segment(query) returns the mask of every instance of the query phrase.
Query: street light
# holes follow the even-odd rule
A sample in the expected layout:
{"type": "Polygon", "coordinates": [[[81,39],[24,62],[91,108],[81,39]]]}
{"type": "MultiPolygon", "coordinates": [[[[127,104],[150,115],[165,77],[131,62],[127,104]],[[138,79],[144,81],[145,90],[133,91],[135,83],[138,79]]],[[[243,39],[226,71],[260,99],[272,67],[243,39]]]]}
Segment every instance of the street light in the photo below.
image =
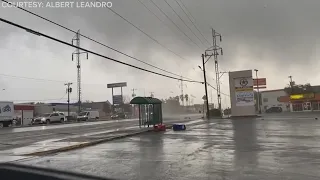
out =
{"type": "Polygon", "coordinates": [[[258,80],[258,69],[254,69],[254,70],[256,73],[256,78],[257,92],[257,105],[259,106],[257,106],[259,114],[261,114],[260,99],[259,85],[258,80]]]}

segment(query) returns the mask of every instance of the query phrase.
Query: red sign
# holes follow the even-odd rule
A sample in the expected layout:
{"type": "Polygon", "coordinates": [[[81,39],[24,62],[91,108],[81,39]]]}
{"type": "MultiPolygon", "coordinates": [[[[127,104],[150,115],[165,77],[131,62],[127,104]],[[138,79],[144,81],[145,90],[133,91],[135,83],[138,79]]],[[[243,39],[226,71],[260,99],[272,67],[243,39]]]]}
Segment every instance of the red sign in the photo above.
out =
{"type": "Polygon", "coordinates": [[[265,86],[261,86],[257,87],[254,87],[254,89],[265,89],[267,87],[265,86]]]}
{"type": "Polygon", "coordinates": [[[259,78],[257,79],[253,79],[253,82],[254,86],[266,86],[266,78],[259,78]]]}

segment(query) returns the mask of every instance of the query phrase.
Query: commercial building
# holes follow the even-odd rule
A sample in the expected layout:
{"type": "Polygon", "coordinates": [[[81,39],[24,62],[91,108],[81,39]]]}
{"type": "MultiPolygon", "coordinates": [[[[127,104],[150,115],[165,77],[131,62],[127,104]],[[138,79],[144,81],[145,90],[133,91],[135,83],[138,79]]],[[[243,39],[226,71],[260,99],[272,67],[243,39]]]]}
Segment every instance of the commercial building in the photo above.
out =
{"type": "Polygon", "coordinates": [[[14,104],[14,118],[18,121],[16,125],[27,125],[31,123],[32,119],[34,116],[34,105],[24,104],[14,104]]]}
{"type": "Polygon", "coordinates": [[[285,97],[288,96],[284,89],[276,89],[274,90],[262,91],[260,92],[261,100],[261,108],[262,112],[264,112],[268,109],[272,107],[281,107],[283,112],[288,111],[290,111],[290,102],[283,101],[279,101],[281,100],[281,97],[285,97]]]}
{"type": "Polygon", "coordinates": [[[286,93],[284,89],[279,89],[267,91],[262,91],[261,93],[262,107],[263,111],[271,107],[281,107],[283,111],[298,112],[303,112],[320,111],[320,86],[311,86],[312,92],[298,93],[297,93],[290,95],[286,93]]]}

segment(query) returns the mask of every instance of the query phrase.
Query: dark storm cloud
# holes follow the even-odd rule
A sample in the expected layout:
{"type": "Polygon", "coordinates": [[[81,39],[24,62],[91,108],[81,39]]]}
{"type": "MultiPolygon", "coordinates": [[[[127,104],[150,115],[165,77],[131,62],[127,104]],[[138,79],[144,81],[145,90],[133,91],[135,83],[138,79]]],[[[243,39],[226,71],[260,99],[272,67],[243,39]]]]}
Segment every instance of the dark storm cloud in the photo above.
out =
{"type": "MultiPolygon", "coordinates": [[[[317,45],[319,41],[318,34],[320,27],[318,7],[320,7],[320,1],[314,0],[301,1],[297,0],[270,0],[266,1],[258,0],[182,0],[196,20],[196,24],[206,37],[208,41],[212,42],[210,26],[223,35],[223,40],[219,45],[224,48],[224,55],[219,57],[220,65],[222,70],[233,70],[259,68],[270,81],[281,78],[287,78],[288,74],[296,76],[302,81],[305,73],[310,72],[317,73],[317,45]]],[[[47,8],[29,9],[74,30],[81,29],[81,33],[142,60],[178,74],[183,73],[184,76],[190,76],[197,80],[201,78],[201,73],[197,66],[201,64],[200,56],[205,49],[196,38],[167,5],[164,1],[155,1],[183,31],[202,47],[202,51],[188,40],[182,33],[177,30],[173,24],[154,7],[150,0],[141,0],[145,4],[171,27],[175,32],[166,27],[136,0],[114,0],[112,9],[119,13],[165,46],[183,57],[183,60],[159,45],[116,15],[107,9],[86,8],[82,9],[47,8]]],[[[91,71],[100,71],[109,74],[115,80],[127,80],[134,84],[145,83],[140,86],[147,86],[151,84],[156,88],[160,89],[165,85],[176,86],[176,81],[172,81],[159,77],[94,56],[90,56],[89,60],[91,71]]],[[[74,34],[18,10],[6,9],[1,9],[0,13],[2,17],[36,29],[70,42],[74,34]]],[[[146,68],[159,71],[148,66],[126,57],[82,38],[81,46],[87,48],[116,59],[146,68]]],[[[43,43],[53,53],[64,58],[70,58],[69,48],[53,43],[43,43]]],[[[1,24],[0,35],[2,42],[0,46],[6,46],[3,42],[9,39],[8,37],[17,33],[25,33],[20,30],[1,24]]],[[[188,20],[174,0],[167,0],[172,6],[200,38],[202,37],[188,20]]],[[[37,48],[37,42],[32,38],[26,38],[23,44],[33,48],[37,48]]],[[[212,61],[208,66],[208,74],[214,76],[212,61]]],[[[274,81],[270,86],[280,88],[284,83],[274,81]]],[[[202,92],[202,89],[192,86],[194,92],[202,92]]]]}

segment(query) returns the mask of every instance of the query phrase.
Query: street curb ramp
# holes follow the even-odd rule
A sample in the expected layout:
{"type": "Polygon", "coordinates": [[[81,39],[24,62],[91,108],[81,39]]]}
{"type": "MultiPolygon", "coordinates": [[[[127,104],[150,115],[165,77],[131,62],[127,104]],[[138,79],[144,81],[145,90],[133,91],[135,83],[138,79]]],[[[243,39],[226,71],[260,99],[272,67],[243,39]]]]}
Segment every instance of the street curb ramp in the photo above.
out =
{"type": "Polygon", "coordinates": [[[59,153],[68,151],[78,149],[95,145],[106,142],[118,139],[120,139],[133,136],[144,133],[153,131],[153,129],[148,129],[148,130],[136,132],[134,133],[124,135],[113,137],[102,139],[97,140],[95,141],[82,143],[80,144],[68,146],[60,148],[43,151],[34,152],[32,153],[22,154],[22,156],[44,156],[59,153]]]}

